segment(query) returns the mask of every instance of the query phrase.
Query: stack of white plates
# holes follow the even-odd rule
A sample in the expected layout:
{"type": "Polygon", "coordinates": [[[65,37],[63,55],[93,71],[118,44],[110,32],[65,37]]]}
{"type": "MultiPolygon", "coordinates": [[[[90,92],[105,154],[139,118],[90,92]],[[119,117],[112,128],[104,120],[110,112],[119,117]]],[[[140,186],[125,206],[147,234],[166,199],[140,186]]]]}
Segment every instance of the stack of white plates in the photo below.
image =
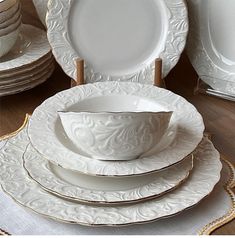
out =
{"type": "Polygon", "coordinates": [[[54,59],[51,52],[50,46],[48,42],[46,33],[45,31],[30,25],[22,25],[20,31],[17,41],[15,45],[8,54],[0,58],[0,96],[3,96],[18,93],[32,88],[44,82],[50,77],[54,70],[54,59]]]}
{"type": "MultiPolygon", "coordinates": [[[[85,80],[93,83],[80,86],[61,92],[47,100],[35,110],[29,121],[16,136],[6,141],[0,153],[0,180],[2,187],[15,201],[39,214],[64,222],[95,226],[121,226],[148,222],[178,214],[186,209],[196,205],[211,192],[220,179],[221,163],[219,154],[209,139],[203,138],[204,128],[203,119],[194,106],[181,97],[167,90],[149,85],[153,80],[155,58],[159,57],[163,59],[163,72],[165,76],[176,64],[185,45],[188,27],[187,12],[184,0],[145,1],[141,0],[117,0],[113,1],[101,0],[97,1],[89,0],[84,1],[50,0],[47,21],[49,40],[56,58],[67,74],[76,80],[76,69],[75,60],[81,56],[86,61],[85,80]],[[157,125],[150,119],[149,124],[141,122],[139,127],[134,125],[135,117],[129,116],[129,112],[173,112],[169,125],[159,143],[154,143],[154,147],[137,157],[133,147],[139,149],[138,145],[146,147],[156,139],[152,135],[152,125],[157,125]],[[92,120],[88,112],[100,115],[104,112],[112,112],[107,121],[96,119],[92,120]],[[71,115],[63,112],[72,112],[72,115],[86,115],[80,120],[63,120],[61,116],[71,115]],[[117,130],[118,125],[124,125],[128,124],[127,130],[117,130]],[[129,82],[95,82],[96,81],[116,80],[129,82]],[[92,150],[99,143],[98,154],[92,150]],[[113,118],[118,118],[119,124],[113,123],[113,118]],[[128,154],[128,159],[122,162],[116,158],[127,158],[128,154]],[[101,156],[107,150],[109,155],[101,156]],[[136,137],[136,131],[141,135],[136,137]],[[113,160],[107,160],[110,156],[113,160]]],[[[161,128],[162,124],[156,124],[161,128]]]]}
{"type": "Polygon", "coordinates": [[[19,29],[21,24],[21,9],[20,5],[19,0],[1,0],[0,3],[0,57],[8,53],[11,48],[12,48],[16,41],[19,33],[19,29]]]}
{"type": "MultiPolygon", "coordinates": [[[[1,169],[0,180],[4,191],[22,205],[39,214],[64,222],[95,226],[121,226],[148,222],[178,214],[186,209],[196,205],[211,192],[219,180],[221,168],[220,156],[210,141],[203,137],[204,124],[200,115],[194,107],[183,98],[165,90],[153,86],[133,83],[103,82],[76,87],[60,93],[50,98],[37,108],[23,130],[17,135],[7,141],[1,151],[0,165],[1,169]],[[169,127],[159,144],[150,152],[134,160],[120,161],[111,161],[94,159],[92,154],[85,153],[67,137],[59,116],[59,111],[70,111],[81,112],[90,110],[94,112],[109,111],[119,112],[124,111],[174,111],[169,127]]],[[[105,138],[107,130],[103,128],[99,133],[100,138],[105,138]]],[[[78,137],[85,135],[75,128],[74,132],[78,137]]],[[[117,137],[115,143],[126,133],[124,132],[117,137]]],[[[83,122],[92,126],[93,122],[88,120],[83,122]]],[[[90,139],[87,143],[89,147],[90,139]]]]}

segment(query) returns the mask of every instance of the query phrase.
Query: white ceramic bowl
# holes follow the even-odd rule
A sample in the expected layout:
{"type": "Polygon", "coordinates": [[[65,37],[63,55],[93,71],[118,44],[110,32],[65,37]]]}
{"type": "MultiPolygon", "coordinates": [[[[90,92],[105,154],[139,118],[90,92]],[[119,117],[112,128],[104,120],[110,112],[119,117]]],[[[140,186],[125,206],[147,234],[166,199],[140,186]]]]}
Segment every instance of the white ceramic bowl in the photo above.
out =
{"type": "Polygon", "coordinates": [[[68,137],[77,147],[91,156],[92,158],[100,160],[131,160],[137,158],[157,145],[166,131],[168,127],[172,114],[172,112],[100,112],[96,113],[88,112],[58,112],[64,129],[68,137]]]}
{"type": "Polygon", "coordinates": [[[13,6],[19,1],[17,0],[0,0],[0,13],[5,11],[9,9],[13,6]]]}
{"type": "Polygon", "coordinates": [[[14,31],[18,28],[20,27],[21,23],[21,15],[20,15],[17,20],[13,23],[4,28],[0,28],[0,37],[7,35],[14,31]]]}
{"type": "Polygon", "coordinates": [[[13,24],[18,20],[21,15],[21,13],[20,9],[13,15],[12,16],[12,17],[1,23],[0,24],[0,29],[5,28],[13,24]]]}
{"type": "Polygon", "coordinates": [[[21,8],[20,5],[19,1],[17,0],[15,4],[8,9],[4,11],[0,11],[0,23],[4,23],[3,22],[10,19],[14,15],[18,12],[16,11],[20,11],[21,8]]]}
{"type": "Polygon", "coordinates": [[[16,42],[19,34],[19,28],[16,29],[16,30],[8,34],[1,37],[0,38],[0,57],[4,56],[6,54],[10,51],[16,42]]]}

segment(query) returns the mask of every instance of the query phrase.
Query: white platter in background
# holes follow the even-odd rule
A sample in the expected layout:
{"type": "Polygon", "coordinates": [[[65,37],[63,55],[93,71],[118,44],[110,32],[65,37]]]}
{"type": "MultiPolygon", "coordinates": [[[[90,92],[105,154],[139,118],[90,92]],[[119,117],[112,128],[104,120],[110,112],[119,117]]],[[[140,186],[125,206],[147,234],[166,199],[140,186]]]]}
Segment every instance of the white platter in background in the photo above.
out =
{"type": "Polygon", "coordinates": [[[113,206],[100,206],[80,204],[63,199],[53,195],[44,190],[34,181],[29,178],[27,173],[23,166],[23,155],[29,143],[27,135],[27,130],[23,129],[19,134],[12,138],[7,140],[0,152],[0,166],[1,170],[0,177],[1,188],[18,203],[25,207],[30,209],[35,212],[42,215],[59,221],[68,223],[95,226],[119,226],[137,224],[149,222],[175,215],[197,204],[205,197],[210,194],[220,179],[220,174],[222,167],[219,153],[208,139],[204,139],[198,148],[195,154],[195,167],[189,179],[177,189],[159,198],[131,205],[113,206]]]}
{"type": "Polygon", "coordinates": [[[48,31],[48,38],[52,48],[54,56],[63,69],[71,78],[76,79],[76,66],[75,61],[79,58],[83,58],[86,64],[85,71],[85,78],[86,82],[91,83],[102,81],[126,81],[146,83],[152,84],[154,76],[154,62],[156,58],[162,58],[163,62],[163,73],[165,77],[172,68],[176,65],[185,46],[188,29],[187,9],[184,0],[127,0],[101,0],[97,1],[93,0],[50,0],[48,4],[48,12],[46,20],[48,31]]]}
{"type": "Polygon", "coordinates": [[[194,106],[181,97],[167,90],[144,84],[123,82],[99,82],[101,83],[88,84],[73,88],[59,93],[48,99],[37,108],[30,119],[28,131],[31,142],[35,149],[51,162],[64,168],[91,175],[110,176],[128,176],[141,175],[157,171],[168,167],[181,161],[186,157],[191,154],[203,138],[204,126],[203,119],[194,106]],[[57,111],[114,111],[174,111],[167,131],[160,143],[148,153],[135,160],[118,162],[102,161],[92,159],[83,151],[77,149],[66,136],[57,111]]]}
{"type": "Polygon", "coordinates": [[[187,46],[188,55],[193,66],[201,79],[215,90],[230,94],[235,95],[235,23],[235,16],[234,12],[235,6],[235,1],[231,0],[223,2],[219,0],[187,0],[189,8],[190,28],[187,46]]]}
{"type": "Polygon", "coordinates": [[[44,158],[30,145],[29,145],[24,155],[24,167],[28,172],[30,177],[40,185],[47,191],[67,199],[89,203],[99,204],[128,203],[146,200],[161,196],[168,192],[173,190],[180,186],[188,177],[193,167],[193,159],[191,158],[160,172],[137,177],[119,178],[95,177],[74,172],[62,168],[52,164],[44,158]]]}

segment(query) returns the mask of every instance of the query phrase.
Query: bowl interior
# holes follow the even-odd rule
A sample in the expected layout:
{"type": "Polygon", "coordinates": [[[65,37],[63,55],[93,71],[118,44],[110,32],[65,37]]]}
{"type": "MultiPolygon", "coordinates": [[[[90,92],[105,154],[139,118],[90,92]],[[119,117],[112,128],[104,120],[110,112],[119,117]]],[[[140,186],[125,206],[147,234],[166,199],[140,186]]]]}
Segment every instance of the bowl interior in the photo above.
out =
{"type": "MultiPolygon", "coordinates": [[[[103,96],[91,98],[86,99],[75,104],[70,107],[64,109],[61,111],[84,112],[88,111],[93,112],[167,112],[171,111],[167,106],[157,103],[153,100],[148,99],[140,97],[129,95],[114,95],[112,96],[103,96]]],[[[68,139],[64,130],[60,119],[58,114],[55,126],[55,132],[57,137],[61,142],[65,146],[69,149],[76,153],[83,154],[81,155],[90,156],[79,149],[68,139]]],[[[172,116],[174,116],[174,112],[172,116]]]]}

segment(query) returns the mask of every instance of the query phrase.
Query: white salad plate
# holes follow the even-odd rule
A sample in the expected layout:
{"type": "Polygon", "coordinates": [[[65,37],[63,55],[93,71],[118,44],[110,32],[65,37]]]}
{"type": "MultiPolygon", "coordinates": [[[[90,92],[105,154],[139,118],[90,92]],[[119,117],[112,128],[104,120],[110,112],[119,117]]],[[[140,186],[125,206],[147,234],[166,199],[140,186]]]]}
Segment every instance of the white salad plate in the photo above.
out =
{"type": "Polygon", "coordinates": [[[86,64],[85,71],[85,78],[86,82],[92,83],[100,81],[128,81],[146,83],[153,83],[155,64],[155,59],[160,57],[163,61],[163,73],[165,77],[172,68],[176,65],[185,46],[188,29],[187,9],[184,0],[127,0],[101,0],[97,1],[93,0],[50,0],[48,4],[48,11],[46,21],[48,32],[48,38],[51,45],[54,56],[63,69],[71,78],[76,79],[76,66],[75,61],[79,58],[83,58],[86,64]]]}
{"type": "Polygon", "coordinates": [[[48,0],[33,0],[34,5],[35,7],[40,20],[46,28],[46,22],[45,22],[47,10],[47,6],[48,0]]]}
{"type": "Polygon", "coordinates": [[[235,95],[235,23],[234,25],[235,17],[234,11],[235,7],[235,2],[231,0],[223,2],[219,0],[188,0],[190,23],[190,32],[188,40],[187,49],[188,55],[192,64],[194,67],[200,78],[215,90],[235,95]]]}
{"type": "Polygon", "coordinates": [[[51,50],[49,43],[47,39],[47,36],[45,31],[36,27],[29,25],[23,24],[21,27],[21,33],[20,31],[21,36],[18,40],[14,48],[6,55],[0,59],[0,72],[2,73],[7,72],[14,69],[15,70],[19,68],[24,66],[25,67],[29,64],[30,64],[38,60],[48,54],[51,50]]]}
{"type": "Polygon", "coordinates": [[[53,58],[49,60],[40,65],[40,67],[37,67],[30,71],[27,71],[22,73],[16,74],[12,76],[0,78],[0,87],[5,86],[16,84],[20,83],[26,80],[26,81],[31,79],[30,78],[38,75],[44,72],[48,71],[51,66],[54,65],[54,61],[53,58]]]}
{"type": "Polygon", "coordinates": [[[25,75],[21,78],[17,78],[19,79],[15,82],[10,82],[6,84],[2,85],[0,85],[0,90],[8,89],[13,88],[20,86],[26,85],[26,84],[35,82],[36,81],[39,79],[41,79],[44,75],[53,70],[54,70],[54,61],[52,61],[49,65],[45,65],[47,66],[42,70],[38,72],[35,72],[35,74],[31,74],[25,75]]]}
{"type": "Polygon", "coordinates": [[[38,60],[34,62],[30,63],[32,64],[28,64],[25,66],[20,67],[16,69],[14,69],[6,70],[2,72],[0,70],[0,84],[8,80],[5,80],[6,78],[15,76],[31,71],[35,70],[51,61],[53,58],[53,56],[51,52],[50,52],[38,60]]]}
{"type": "Polygon", "coordinates": [[[129,82],[101,82],[99,83],[89,84],[73,88],[59,93],[48,99],[36,109],[30,119],[28,131],[31,142],[34,148],[44,157],[51,162],[64,168],[87,174],[101,176],[126,176],[141,175],[157,171],[168,167],[181,161],[192,153],[203,138],[204,126],[203,119],[194,106],[181,97],[167,90],[149,85],[129,82]],[[167,131],[157,146],[147,153],[137,159],[129,161],[100,161],[95,159],[91,159],[85,152],[80,150],[67,138],[59,117],[58,111],[88,111],[92,112],[109,111],[115,112],[132,111],[174,111],[167,131]]]}
{"type": "Polygon", "coordinates": [[[220,160],[220,155],[213,145],[208,139],[204,139],[197,149],[194,161],[194,169],[189,179],[178,188],[172,192],[168,193],[162,197],[135,204],[129,204],[114,206],[88,205],[63,199],[46,191],[38,184],[30,178],[23,166],[23,155],[28,144],[27,133],[26,128],[13,138],[6,140],[0,152],[0,166],[1,170],[0,177],[0,181],[2,189],[19,204],[39,214],[62,222],[85,225],[96,226],[117,226],[130,225],[149,222],[175,215],[199,203],[204,198],[211,193],[214,187],[220,179],[220,174],[222,167],[220,160]]]}
{"type": "Polygon", "coordinates": [[[130,203],[155,198],[175,189],[187,179],[193,167],[193,159],[191,158],[160,172],[137,177],[112,178],[100,177],[99,178],[70,171],[71,170],[66,170],[53,164],[46,160],[29,144],[23,157],[24,161],[24,167],[28,172],[30,177],[43,187],[47,191],[62,197],[83,202],[104,204],[117,203],[130,203]]]}
{"type": "Polygon", "coordinates": [[[45,82],[52,74],[54,72],[55,66],[53,65],[52,67],[47,70],[49,71],[43,72],[45,73],[39,76],[35,76],[34,78],[30,79],[30,81],[25,83],[21,85],[15,86],[5,89],[0,89],[0,96],[5,96],[19,93],[33,88],[45,82]]]}
{"type": "Polygon", "coordinates": [[[30,75],[35,74],[35,72],[39,71],[41,67],[46,67],[46,65],[49,65],[54,59],[51,53],[50,52],[47,56],[35,62],[30,65],[27,65],[27,67],[23,67],[19,68],[16,70],[13,69],[3,73],[0,72],[0,85],[5,84],[9,82],[14,82],[14,77],[16,82],[17,81],[17,77],[21,77],[21,76],[29,74],[30,75]]]}

